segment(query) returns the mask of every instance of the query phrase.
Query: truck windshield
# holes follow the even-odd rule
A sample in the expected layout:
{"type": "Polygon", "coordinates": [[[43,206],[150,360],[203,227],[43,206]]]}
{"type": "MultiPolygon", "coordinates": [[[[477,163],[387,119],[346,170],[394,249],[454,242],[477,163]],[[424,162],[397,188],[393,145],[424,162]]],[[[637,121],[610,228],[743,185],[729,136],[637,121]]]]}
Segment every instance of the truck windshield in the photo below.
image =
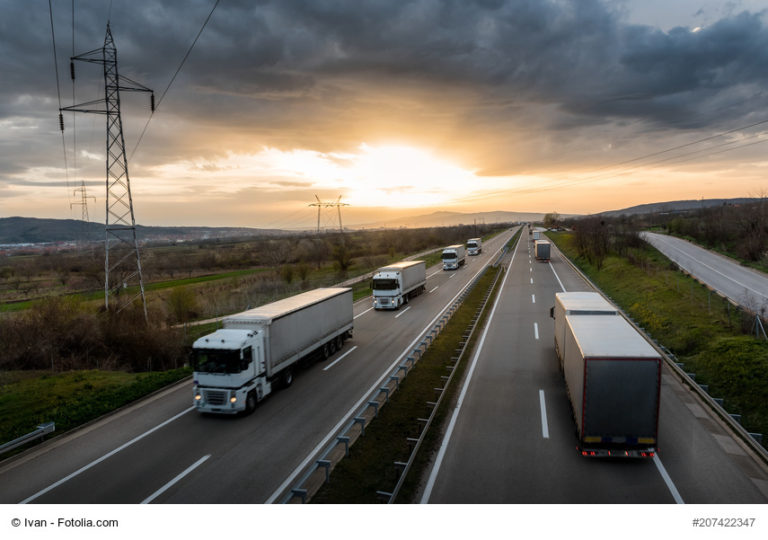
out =
{"type": "Polygon", "coordinates": [[[195,372],[212,373],[239,373],[243,368],[239,350],[201,349],[195,349],[193,352],[193,368],[195,372]]]}
{"type": "Polygon", "coordinates": [[[449,253],[444,252],[443,254],[442,252],[442,259],[445,260],[451,259],[455,259],[457,258],[457,254],[454,252],[447,252],[449,253]]]}
{"type": "Polygon", "coordinates": [[[398,288],[398,284],[397,280],[393,279],[374,279],[372,283],[372,290],[394,290],[398,288]]]}
{"type": "Polygon", "coordinates": [[[468,242],[467,247],[470,248],[476,248],[478,247],[476,242],[468,242]]]}

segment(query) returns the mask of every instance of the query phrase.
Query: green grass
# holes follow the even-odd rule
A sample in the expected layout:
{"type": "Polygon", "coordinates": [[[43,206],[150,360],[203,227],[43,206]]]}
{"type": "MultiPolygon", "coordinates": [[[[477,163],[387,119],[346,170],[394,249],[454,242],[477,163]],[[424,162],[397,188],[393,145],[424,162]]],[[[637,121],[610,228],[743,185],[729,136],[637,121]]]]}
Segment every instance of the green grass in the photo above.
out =
{"type": "MultiPolygon", "coordinates": [[[[474,314],[500,269],[489,268],[441,333],[376,417],[366,428],[365,433],[350,449],[350,456],[343,459],[334,469],[329,483],[325,484],[310,501],[314,503],[382,503],[376,494],[377,490],[392,491],[398,479],[394,461],[407,461],[410,451],[407,437],[418,437],[419,425],[417,418],[426,417],[430,414],[426,402],[436,400],[434,387],[442,387],[446,382],[440,377],[449,373],[446,368],[474,314]]],[[[467,362],[465,358],[459,365],[434,420],[433,427],[427,434],[398,498],[398,502],[412,502],[422,475],[428,466],[430,457],[440,443],[439,426],[445,422],[450,411],[449,404],[455,396],[467,362]]],[[[477,331],[467,349],[470,350],[477,337],[477,331]]],[[[482,319],[477,329],[482,327],[482,319]]]]}
{"type": "Polygon", "coordinates": [[[726,410],[742,415],[742,424],[749,431],[768,435],[768,342],[756,339],[748,330],[755,317],[738,310],[691,278],[676,270],[669,260],[652,247],[629,250],[627,256],[608,255],[600,272],[593,265],[578,256],[570,233],[548,233],[558,246],[580,269],[648,332],[656,340],[671,350],[684,365],[685,372],[696,373],[696,383],[709,385],[710,396],[724,398],[726,410]]]}
{"type": "Polygon", "coordinates": [[[188,367],[163,372],[137,373],[93,370],[73,371],[58,374],[36,371],[18,371],[0,372],[0,443],[9,441],[34,430],[39,423],[54,421],[57,434],[74,428],[192,374],[188,367]]]}

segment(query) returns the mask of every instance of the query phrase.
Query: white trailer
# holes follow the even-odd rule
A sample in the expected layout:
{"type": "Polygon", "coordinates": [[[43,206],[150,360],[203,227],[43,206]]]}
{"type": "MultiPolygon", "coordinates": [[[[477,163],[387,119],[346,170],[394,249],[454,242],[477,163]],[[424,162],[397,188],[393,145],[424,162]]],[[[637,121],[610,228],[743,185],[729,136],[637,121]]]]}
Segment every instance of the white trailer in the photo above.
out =
{"type": "Polygon", "coordinates": [[[534,242],[541,239],[541,231],[539,230],[534,230],[532,234],[532,239],[534,242]]]}
{"type": "Polygon", "coordinates": [[[556,353],[562,368],[564,352],[566,329],[566,315],[619,315],[618,309],[601,295],[597,292],[577,291],[575,292],[561,292],[555,294],[555,304],[550,311],[550,315],[554,320],[554,341],[556,353]]]}
{"type": "Polygon", "coordinates": [[[482,238],[472,238],[467,241],[466,247],[467,249],[467,255],[472,256],[478,255],[482,253],[482,238]]]}
{"type": "Polygon", "coordinates": [[[398,309],[401,305],[408,303],[409,299],[424,292],[426,285],[426,267],[424,261],[402,261],[379,269],[374,273],[371,286],[373,293],[373,305],[375,309],[398,309]]]}
{"type": "Polygon", "coordinates": [[[298,362],[320,355],[326,358],[342,347],[344,340],[352,336],[353,323],[352,290],[348,288],[325,288],[310,291],[228,317],[223,320],[223,328],[196,340],[193,345],[194,407],[201,412],[232,414],[244,411],[249,412],[277,386],[290,386],[298,362]]]}
{"type": "Polygon", "coordinates": [[[461,244],[455,244],[447,247],[443,249],[442,254],[443,270],[448,270],[457,269],[465,264],[466,250],[465,246],[461,244]]]}
{"type": "Polygon", "coordinates": [[[566,325],[564,360],[564,376],[578,435],[580,452],[585,456],[618,457],[640,457],[651,458],[655,455],[657,444],[662,359],[657,351],[622,316],[584,315],[565,315],[566,325]]]}
{"type": "Polygon", "coordinates": [[[550,257],[551,246],[550,242],[546,240],[534,240],[534,251],[536,260],[549,261],[550,257]]]}

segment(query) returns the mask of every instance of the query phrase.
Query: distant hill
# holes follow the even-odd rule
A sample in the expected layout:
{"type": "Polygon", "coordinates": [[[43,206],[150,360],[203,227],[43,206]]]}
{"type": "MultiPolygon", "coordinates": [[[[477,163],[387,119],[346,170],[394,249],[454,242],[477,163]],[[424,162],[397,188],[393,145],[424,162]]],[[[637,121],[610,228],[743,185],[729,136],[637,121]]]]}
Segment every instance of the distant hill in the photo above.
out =
{"type": "MultiPolygon", "coordinates": [[[[78,220],[66,219],[44,219],[20,217],[0,218],[0,244],[14,244],[83,241],[103,241],[105,237],[105,228],[103,223],[90,223],[78,220]]],[[[158,227],[137,225],[136,230],[139,240],[159,241],[192,240],[215,238],[227,238],[271,234],[282,234],[283,231],[271,229],[216,227],[158,227]]]]}
{"type": "Polygon", "coordinates": [[[758,202],[762,199],[756,198],[733,198],[731,199],[717,199],[683,200],[644,204],[630,207],[625,209],[608,211],[599,213],[599,215],[610,217],[617,217],[623,215],[652,214],[659,213],[678,213],[716,206],[729,205],[740,205],[758,202]]]}
{"type": "Polygon", "coordinates": [[[541,213],[531,213],[500,211],[473,213],[466,213],[439,211],[430,214],[391,219],[357,226],[355,228],[396,228],[400,227],[415,228],[463,225],[486,223],[484,224],[526,221],[541,221],[545,214],[541,213]]]}

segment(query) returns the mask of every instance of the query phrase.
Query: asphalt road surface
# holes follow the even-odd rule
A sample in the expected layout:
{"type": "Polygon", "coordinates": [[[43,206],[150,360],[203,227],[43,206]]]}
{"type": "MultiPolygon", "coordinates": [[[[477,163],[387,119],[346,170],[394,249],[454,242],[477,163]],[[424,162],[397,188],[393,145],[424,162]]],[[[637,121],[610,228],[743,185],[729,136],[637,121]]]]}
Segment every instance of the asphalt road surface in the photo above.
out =
{"type": "Polygon", "coordinates": [[[460,396],[423,493],[421,503],[768,503],[768,468],[753,458],[665,367],[663,371],[659,433],[659,450],[655,459],[584,459],[577,450],[576,432],[565,387],[554,349],[553,322],[549,315],[555,292],[591,290],[554,247],[551,263],[535,261],[529,236],[525,230],[520,245],[507,257],[508,269],[490,320],[476,347],[460,396]]]}

